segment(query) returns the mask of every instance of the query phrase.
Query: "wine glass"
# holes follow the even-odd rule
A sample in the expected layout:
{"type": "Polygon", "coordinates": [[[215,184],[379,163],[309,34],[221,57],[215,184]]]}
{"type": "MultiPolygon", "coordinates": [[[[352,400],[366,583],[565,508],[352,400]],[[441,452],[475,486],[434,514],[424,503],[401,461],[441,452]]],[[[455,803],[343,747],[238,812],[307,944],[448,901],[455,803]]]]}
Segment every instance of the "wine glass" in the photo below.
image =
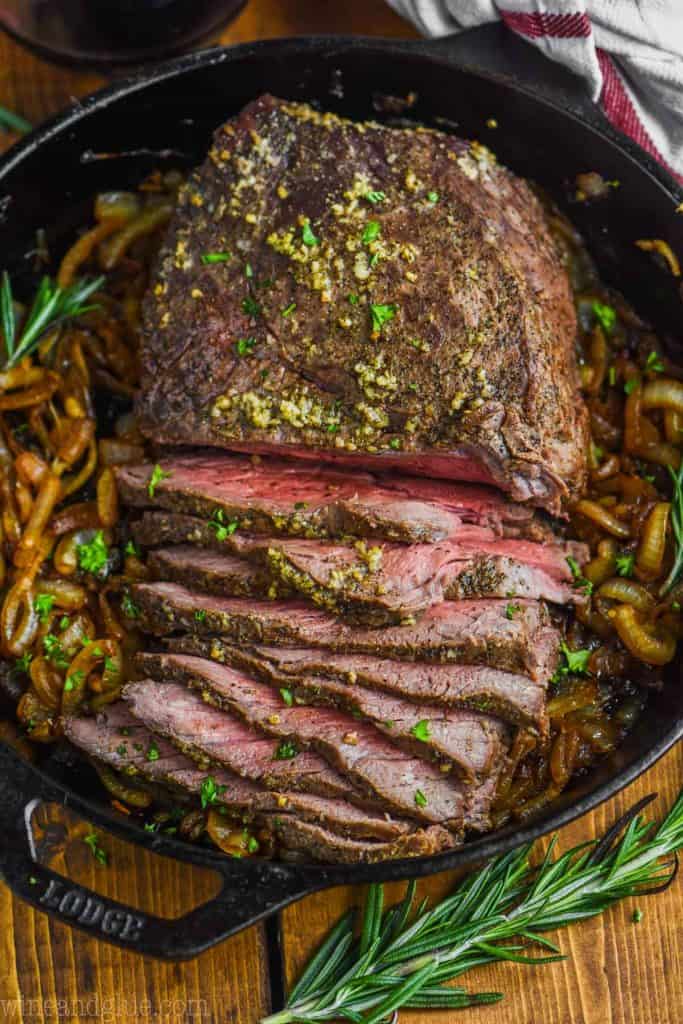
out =
{"type": "Polygon", "coordinates": [[[104,68],[141,64],[159,60],[213,39],[222,27],[242,9],[247,0],[0,0],[0,27],[38,54],[60,62],[104,68]]]}

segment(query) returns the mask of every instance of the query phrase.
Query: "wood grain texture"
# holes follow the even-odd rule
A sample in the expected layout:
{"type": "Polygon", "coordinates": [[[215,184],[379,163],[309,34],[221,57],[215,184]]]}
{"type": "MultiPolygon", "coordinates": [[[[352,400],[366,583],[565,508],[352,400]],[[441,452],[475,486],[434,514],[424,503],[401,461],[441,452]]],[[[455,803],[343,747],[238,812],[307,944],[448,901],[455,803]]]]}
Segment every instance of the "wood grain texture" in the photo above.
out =
{"type": "MultiPolygon", "coordinates": [[[[0,885],[0,1018],[24,1024],[54,1021],[160,1024],[254,1024],[269,1007],[267,968],[262,928],[253,928],[189,963],[168,965],[137,957],[54,923],[15,899],[0,885]]],[[[667,892],[639,903],[644,915],[639,925],[632,922],[633,903],[626,904],[595,920],[558,934],[567,962],[536,968],[509,964],[477,970],[467,982],[474,989],[504,991],[506,999],[498,1005],[450,1016],[465,1024],[678,1024],[683,1020],[683,885],[679,882],[667,892]]],[[[85,884],[149,910],[177,914],[212,894],[214,882],[211,873],[192,871],[109,838],[103,840],[112,866],[100,868],[82,842],[82,829],[69,829],[69,842],[54,852],[56,866],[85,884]]],[[[254,0],[221,37],[225,43],[296,34],[338,32],[410,37],[415,32],[380,0],[254,0]]],[[[55,67],[35,58],[0,34],[0,102],[36,123],[102,83],[98,75],[55,67]]],[[[288,978],[292,980],[330,923],[362,897],[361,889],[347,888],[316,895],[285,911],[282,921],[282,941],[288,978]]],[[[679,746],[645,776],[608,804],[564,829],[560,837],[563,848],[601,831],[627,806],[645,793],[659,791],[658,809],[669,805],[683,781],[683,746],[679,746]]],[[[420,882],[419,893],[438,897],[452,885],[453,875],[445,874],[420,882]]],[[[403,1024],[446,1024],[447,1014],[403,1014],[403,1024]]],[[[50,809],[42,823],[65,820],[50,809]]],[[[388,886],[388,895],[398,899],[402,885],[388,886]]],[[[0,134],[0,149],[11,140],[0,134]]]]}

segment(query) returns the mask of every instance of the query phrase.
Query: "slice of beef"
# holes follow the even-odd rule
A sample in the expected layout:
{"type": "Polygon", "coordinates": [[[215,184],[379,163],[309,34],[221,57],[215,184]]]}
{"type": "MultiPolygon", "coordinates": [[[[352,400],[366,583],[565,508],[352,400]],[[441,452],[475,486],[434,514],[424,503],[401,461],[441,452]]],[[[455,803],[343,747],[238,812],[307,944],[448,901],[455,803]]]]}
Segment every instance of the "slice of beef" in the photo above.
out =
{"type": "Polygon", "coordinates": [[[300,539],[258,538],[236,534],[225,539],[224,547],[233,554],[224,555],[186,544],[153,552],[150,562],[157,579],[171,580],[221,596],[276,596],[291,591],[348,620],[376,626],[400,623],[443,601],[484,597],[542,599],[564,605],[584,596],[570,585],[571,575],[563,549],[524,541],[498,540],[471,545],[452,542],[409,546],[384,544],[369,547],[363,540],[352,546],[300,539]],[[255,570],[245,567],[241,578],[236,574],[235,555],[239,555],[273,580],[271,587],[256,575],[255,585],[248,587],[255,570]]]}
{"type": "MultiPolygon", "coordinates": [[[[280,756],[296,756],[299,749],[313,748],[318,751],[362,790],[369,793],[389,810],[424,821],[460,828],[463,823],[472,828],[485,827],[487,819],[481,812],[472,817],[469,812],[478,786],[465,786],[446,767],[413,757],[395,746],[378,732],[372,724],[328,707],[288,706],[273,688],[227,666],[183,655],[161,655],[157,660],[157,673],[165,679],[195,687],[209,700],[244,719],[249,725],[281,740],[280,756]]],[[[124,695],[135,713],[137,688],[144,684],[132,683],[125,686],[124,695]]]]}
{"type": "MultiPolygon", "coordinates": [[[[352,472],[276,459],[263,459],[256,462],[246,457],[213,452],[197,451],[163,456],[159,465],[168,475],[156,484],[151,498],[148,489],[154,466],[150,463],[117,467],[116,474],[121,497],[128,504],[140,508],[156,508],[218,522],[217,515],[249,532],[324,538],[355,536],[407,542],[430,542],[448,538],[504,536],[553,541],[551,528],[528,507],[508,501],[493,488],[467,484],[425,480],[397,475],[375,476],[360,471],[352,472]]],[[[215,539],[215,526],[209,535],[215,539]]]]}
{"type": "MultiPolygon", "coordinates": [[[[366,654],[340,654],[308,648],[249,647],[223,644],[219,653],[224,663],[243,667],[262,676],[280,680],[285,687],[295,687],[299,681],[307,687],[310,678],[332,677],[354,691],[360,686],[395,694],[420,705],[429,704],[441,707],[468,707],[492,713],[507,721],[544,734],[548,726],[545,706],[548,675],[536,682],[525,676],[476,665],[444,665],[414,662],[399,662],[366,654]]],[[[167,641],[170,650],[209,657],[213,639],[188,635],[167,641]]]]}
{"type": "Polygon", "coordinates": [[[298,602],[262,602],[240,598],[221,598],[192,591],[174,583],[139,583],[131,588],[134,605],[139,609],[141,626],[149,632],[164,636],[180,632],[219,635],[224,641],[301,647],[308,646],[342,652],[370,653],[401,660],[417,660],[480,664],[528,674],[534,679],[552,669],[559,649],[559,636],[554,627],[548,625],[542,604],[519,599],[513,616],[506,614],[508,602],[495,600],[444,602],[427,609],[417,624],[372,630],[346,625],[328,614],[298,602]]]}
{"type": "Polygon", "coordinates": [[[417,829],[390,842],[365,842],[336,835],[319,825],[287,816],[279,818],[276,825],[278,839],[285,848],[320,861],[343,863],[376,863],[381,861],[431,856],[451,849],[458,843],[452,833],[438,825],[417,829]]]}
{"type": "MultiPolygon", "coordinates": [[[[416,824],[358,808],[341,801],[293,792],[273,792],[222,769],[214,769],[210,774],[218,790],[215,806],[225,808],[229,815],[238,816],[240,821],[277,830],[283,821],[290,822],[290,836],[297,836],[297,822],[302,821],[324,830],[327,843],[326,858],[336,859],[334,845],[344,837],[374,841],[372,849],[417,835],[406,847],[421,853],[437,852],[445,846],[444,830],[421,829],[416,824]]],[[[208,774],[171,745],[145,728],[121,703],[111,706],[94,718],[70,718],[65,721],[65,733],[74,745],[118,771],[198,797],[208,774]]],[[[304,839],[293,847],[308,853],[307,839],[312,833],[305,829],[301,834],[304,839]]],[[[455,834],[451,834],[451,846],[456,840],[455,834]]],[[[309,855],[316,856],[313,847],[309,855]]]]}
{"type": "Polygon", "coordinates": [[[144,309],[143,376],[138,412],[143,431],[160,443],[203,445],[296,457],[495,484],[519,500],[558,510],[564,495],[580,492],[585,476],[587,417],[579,390],[575,355],[576,321],[568,277],[547,224],[544,207],[529,187],[500,165],[484,147],[435,131],[357,124],[307,106],[263,96],[218,130],[208,160],[187,179],[159,257],[144,309]],[[210,252],[227,252],[232,258],[217,264],[201,260],[210,252]],[[365,197],[377,189],[385,196],[375,205],[365,197]]]}
{"type": "MultiPolygon", "coordinates": [[[[454,765],[461,775],[470,780],[487,775],[505,755],[510,745],[510,730],[503,722],[490,715],[460,708],[448,709],[420,705],[380,691],[350,686],[325,676],[313,676],[296,682],[291,691],[292,681],[286,674],[277,672],[269,663],[250,656],[248,651],[237,648],[229,667],[242,669],[277,688],[281,703],[292,702],[303,705],[329,705],[339,707],[370,721],[396,744],[419,757],[444,759],[454,765]]],[[[157,654],[139,654],[137,660],[139,674],[165,682],[169,671],[167,659],[157,654]]],[[[205,708],[206,727],[219,722],[210,708],[205,708]]],[[[160,715],[171,714],[166,708],[159,710],[160,715]]],[[[191,730],[183,730],[184,737],[191,730]]]]}
{"type": "MultiPolygon", "coordinates": [[[[164,736],[206,770],[212,764],[219,763],[241,777],[257,782],[270,789],[297,791],[333,798],[353,799],[359,797],[352,784],[315,752],[305,750],[294,760],[282,760],[277,757],[278,741],[255,731],[238,718],[220,712],[184,688],[170,685],[163,688],[163,698],[158,686],[154,688],[154,698],[148,702],[154,713],[137,714],[151,730],[164,736]]],[[[138,698],[142,692],[139,688],[136,692],[138,698]]]]}

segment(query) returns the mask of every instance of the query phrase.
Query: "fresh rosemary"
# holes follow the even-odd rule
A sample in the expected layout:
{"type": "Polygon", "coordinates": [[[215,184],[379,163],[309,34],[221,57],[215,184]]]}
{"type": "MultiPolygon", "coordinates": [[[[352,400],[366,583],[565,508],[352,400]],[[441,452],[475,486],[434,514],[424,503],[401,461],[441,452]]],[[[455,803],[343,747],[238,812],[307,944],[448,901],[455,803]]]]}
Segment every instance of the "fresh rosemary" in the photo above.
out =
{"type": "Polygon", "coordinates": [[[675,552],[673,565],[659,592],[662,597],[676,584],[683,570],[683,460],[680,467],[676,472],[669,466],[669,472],[672,479],[673,491],[671,505],[671,524],[675,542],[675,552]]]}
{"type": "Polygon", "coordinates": [[[529,862],[533,843],[496,858],[461,881],[450,896],[430,909],[425,902],[412,912],[416,883],[410,883],[403,901],[383,911],[383,886],[370,885],[357,937],[354,928],[354,911],[350,911],[334,926],[292,990],[284,1009],[264,1018],[260,1024],[290,1024],[345,1019],[364,1024],[380,1024],[401,1008],[457,1009],[502,999],[501,992],[474,993],[444,984],[476,966],[506,960],[527,964],[542,964],[564,959],[557,947],[541,934],[602,913],[621,899],[658,891],[670,884],[677,872],[676,852],[683,846],[683,790],[659,828],[639,815],[654,796],[647,797],[625,814],[601,839],[584,843],[553,859],[556,837],[552,838],[543,861],[535,867],[529,862]],[[534,944],[550,952],[534,956],[527,951],[534,944]]]}
{"type": "Polygon", "coordinates": [[[0,106],[0,128],[14,132],[20,135],[26,134],[32,130],[32,125],[24,118],[12,111],[4,107],[0,106]]]}
{"type": "Polygon", "coordinates": [[[45,335],[66,321],[96,308],[96,305],[86,305],[87,301],[102,285],[105,279],[103,275],[93,280],[81,279],[66,288],[61,288],[47,276],[43,278],[37,290],[33,301],[19,332],[17,328],[13,293],[9,275],[4,271],[0,283],[0,322],[5,348],[4,371],[13,368],[25,357],[33,353],[45,335]]]}

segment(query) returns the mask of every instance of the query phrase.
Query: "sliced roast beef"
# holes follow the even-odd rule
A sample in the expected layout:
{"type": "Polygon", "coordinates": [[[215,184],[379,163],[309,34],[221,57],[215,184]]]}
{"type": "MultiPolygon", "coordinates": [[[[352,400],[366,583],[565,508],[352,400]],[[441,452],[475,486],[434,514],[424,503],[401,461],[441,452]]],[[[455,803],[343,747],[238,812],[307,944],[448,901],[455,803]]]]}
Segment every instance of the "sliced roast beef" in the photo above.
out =
{"type": "MultiPolygon", "coordinates": [[[[444,767],[413,757],[386,740],[371,724],[328,707],[288,706],[273,688],[229,667],[205,660],[181,655],[161,655],[158,660],[158,671],[164,678],[195,687],[208,699],[238,715],[251,725],[281,740],[280,755],[295,757],[300,748],[313,748],[320,752],[357,785],[384,803],[387,809],[428,822],[475,828],[486,827],[483,812],[473,816],[470,811],[477,788],[464,786],[444,767]]],[[[144,696],[144,686],[152,685],[151,704],[159,699],[155,684],[131,683],[123,691],[135,715],[139,692],[144,696]]]]}
{"type": "Polygon", "coordinates": [[[485,148],[436,131],[357,124],[307,106],[263,96],[217,131],[210,156],[185,184],[155,270],[145,306],[139,419],[144,432],[159,443],[204,445],[391,469],[414,474],[494,483],[517,499],[557,510],[564,495],[579,491],[585,476],[587,417],[579,391],[575,352],[576,322],[568,278],[547,224],[542,204],[529,187],[501,166],[485,148]],[[212,251],[230,255],[218,263],[201,258],[212,251]],[[377,190],[384,198],[374,205],[366,197],[377,190]]]}
{"type": "MultiPolygon", "coordinates": [[[[404,838],[406,850],[423,855],[446,848],[449,842],[439,826],[423,829],[411,822],[357,808],[343,801],[290,792],[282,793],[273,792],[224,770],[218,768],[210,773],[216,788],[215,804],[241,820],[277,831],[283,822],[288,821],[287,845],[315,857],[321,853],[315,848],[308,849],[308,838],[321,828],[325,846],[323,859],[337,860],[338,845],[344,859],[344,850],[353,851],[355,845],[347,846],[344,836],[359,844],[352,859],[362,860],[402,855],[404,838]],[[359,840],[367,840],[368,855],[362,856],[359,840]],[[298,823],[308,822],[314,828],[298,832],[298,823]]],[[[94,758],[121,772],[167,786],[198,798],[208,774],[168,743],[148,730],[122,705],[113,705],[94,718],[72,718],[65,721],[65,733],[73,743],[94,758]]],[[[456,838],[451,832],[450,845],[454,845],[456,838]]]]}
{"type": "Polygon", "coordinates": [[[239,598],[221,598],[192,591],[174,583],[141,583],[132,587],[133,601],[140,613],[140,624],[149,631],[163,636],[181,632],[195,632],[200,635],[218,634],[226,641],[278,645],[319,647],[341,652],[371,653],[402,660],[444,661],[486,665],[529,674],[533,678],[552,673],[559,646],[558,632],[548,624],[542,604],[521,599],[515,603],[515,613],[509,614],[508,602],[495,600],[444,602],[427,609],[417,624],[372,630],[358,628],[342,623],[330,615],[299,602],[262,602],[239,598]]]}
{"type": "MultiPolygon", "coordinates": [[[[325,704],[336,706],[369,720],[395,743],[420,757],[445,759],[453,764],[460,773],[470,780],[488,774],[505,755],[510,743],[510,732],[503,722],[487,714],[460,708],[449,709],[417,704],[381,691],[349,686],[325,676],[312,676],[305,680],[296,681],[291,691],[292,681],[286,674],[276,672],[272,667],[238,648],[229,665],[241,668],[276,687],[282,704],[318,705],[325,704]]],[[[140,654],[137,659],[140,674],[165,682],[175,667],[164,657],[157,654],[140,654]]],[[[205,716],[207,730],[213,722],[218,727],[219,720],[209,707],[192,717],[193,725],[183,730],[184,741],[205,716]]],[[[171,714],[165,707],[159,714],[171,714]]],[[[223,762],[235,770],[233,763],[223,762]]]]}
{"type": "Polygon", "coordinates": [[[153,731],[163,735],[204,768],[219,763],[241,777],[260,783],[270,789],[306,792],[321,796],[346,799],[358,796],[352,784],[313,751],[303,750],[295,760],[278,759],[278,741],[257,732],[238,718],[219,712],[186,689],[169,686],[163,688],[163,698],[158,686],[155,691],[156,718],[138,714],[153,731]]]}
{"type": "Polygon", "coordinates": [[[310,540],[247,537],[234,535],[226,539],[225,548],[262,567],[262,572],[274,581],[271,588],[256,576],[254,587],[247,588],[256,571],[245,567],[241,580],[237,575],[234,554],[224,555],[187,545],[157,550],[150,560],[156,576],[223,596],[276,595],[292,590],[338,616],[370,625],[397,624],[444,600],[471,599],[481,597],[544,599],[560,604],[570,603],[583,594],[570,586],[571,575],[563,549],[524,541],[498,540],[468,545],[448,541],[429,545],[367,545],[363,540],[349,546],[310,540]]]}
{"type": "Polygon", "coordinates": [[[163,456],[160,466],[166,475],[150,489],[154,464],[120,466],[116,471],[121,497],[127,504],[142,508],[160,508],[168,512],[189,515],[214,523],[206,540],[215,539],[221,518],[243,530],[258,533],[326,538],[357,536],[405,542],[430,542],[450,538],[505,536],[554,541],[550,527],[528,507],[508,501],[495,489],[472,484],[425,480],[395,475],[378,477],[367,473],[344,471],[275,459],[259,460],[213,452],[200,451],[163,456]]]}
{"type": "MultiPolygon", "coordinates": [[[[538,732],[547,731],[545,703],[548,676],[536,682],[525,676],[476,665],[445,665],[414,662],[401,662],[366,654],[340,654],[321,650],[221,644],[217,652],[224,663],[242,667],[262,677],[269,677],[287,687],[296,687],[300,681],[307,687],[311,678],[333,677],[355,692],[356,684],[398,695],[417,704],[446,707],[463,706],[490,712],[509,722],[519,724],[538,732]]],[[[166,641],[169,649],[210,658],[214,639],[186,635],[166,641]]]]}

